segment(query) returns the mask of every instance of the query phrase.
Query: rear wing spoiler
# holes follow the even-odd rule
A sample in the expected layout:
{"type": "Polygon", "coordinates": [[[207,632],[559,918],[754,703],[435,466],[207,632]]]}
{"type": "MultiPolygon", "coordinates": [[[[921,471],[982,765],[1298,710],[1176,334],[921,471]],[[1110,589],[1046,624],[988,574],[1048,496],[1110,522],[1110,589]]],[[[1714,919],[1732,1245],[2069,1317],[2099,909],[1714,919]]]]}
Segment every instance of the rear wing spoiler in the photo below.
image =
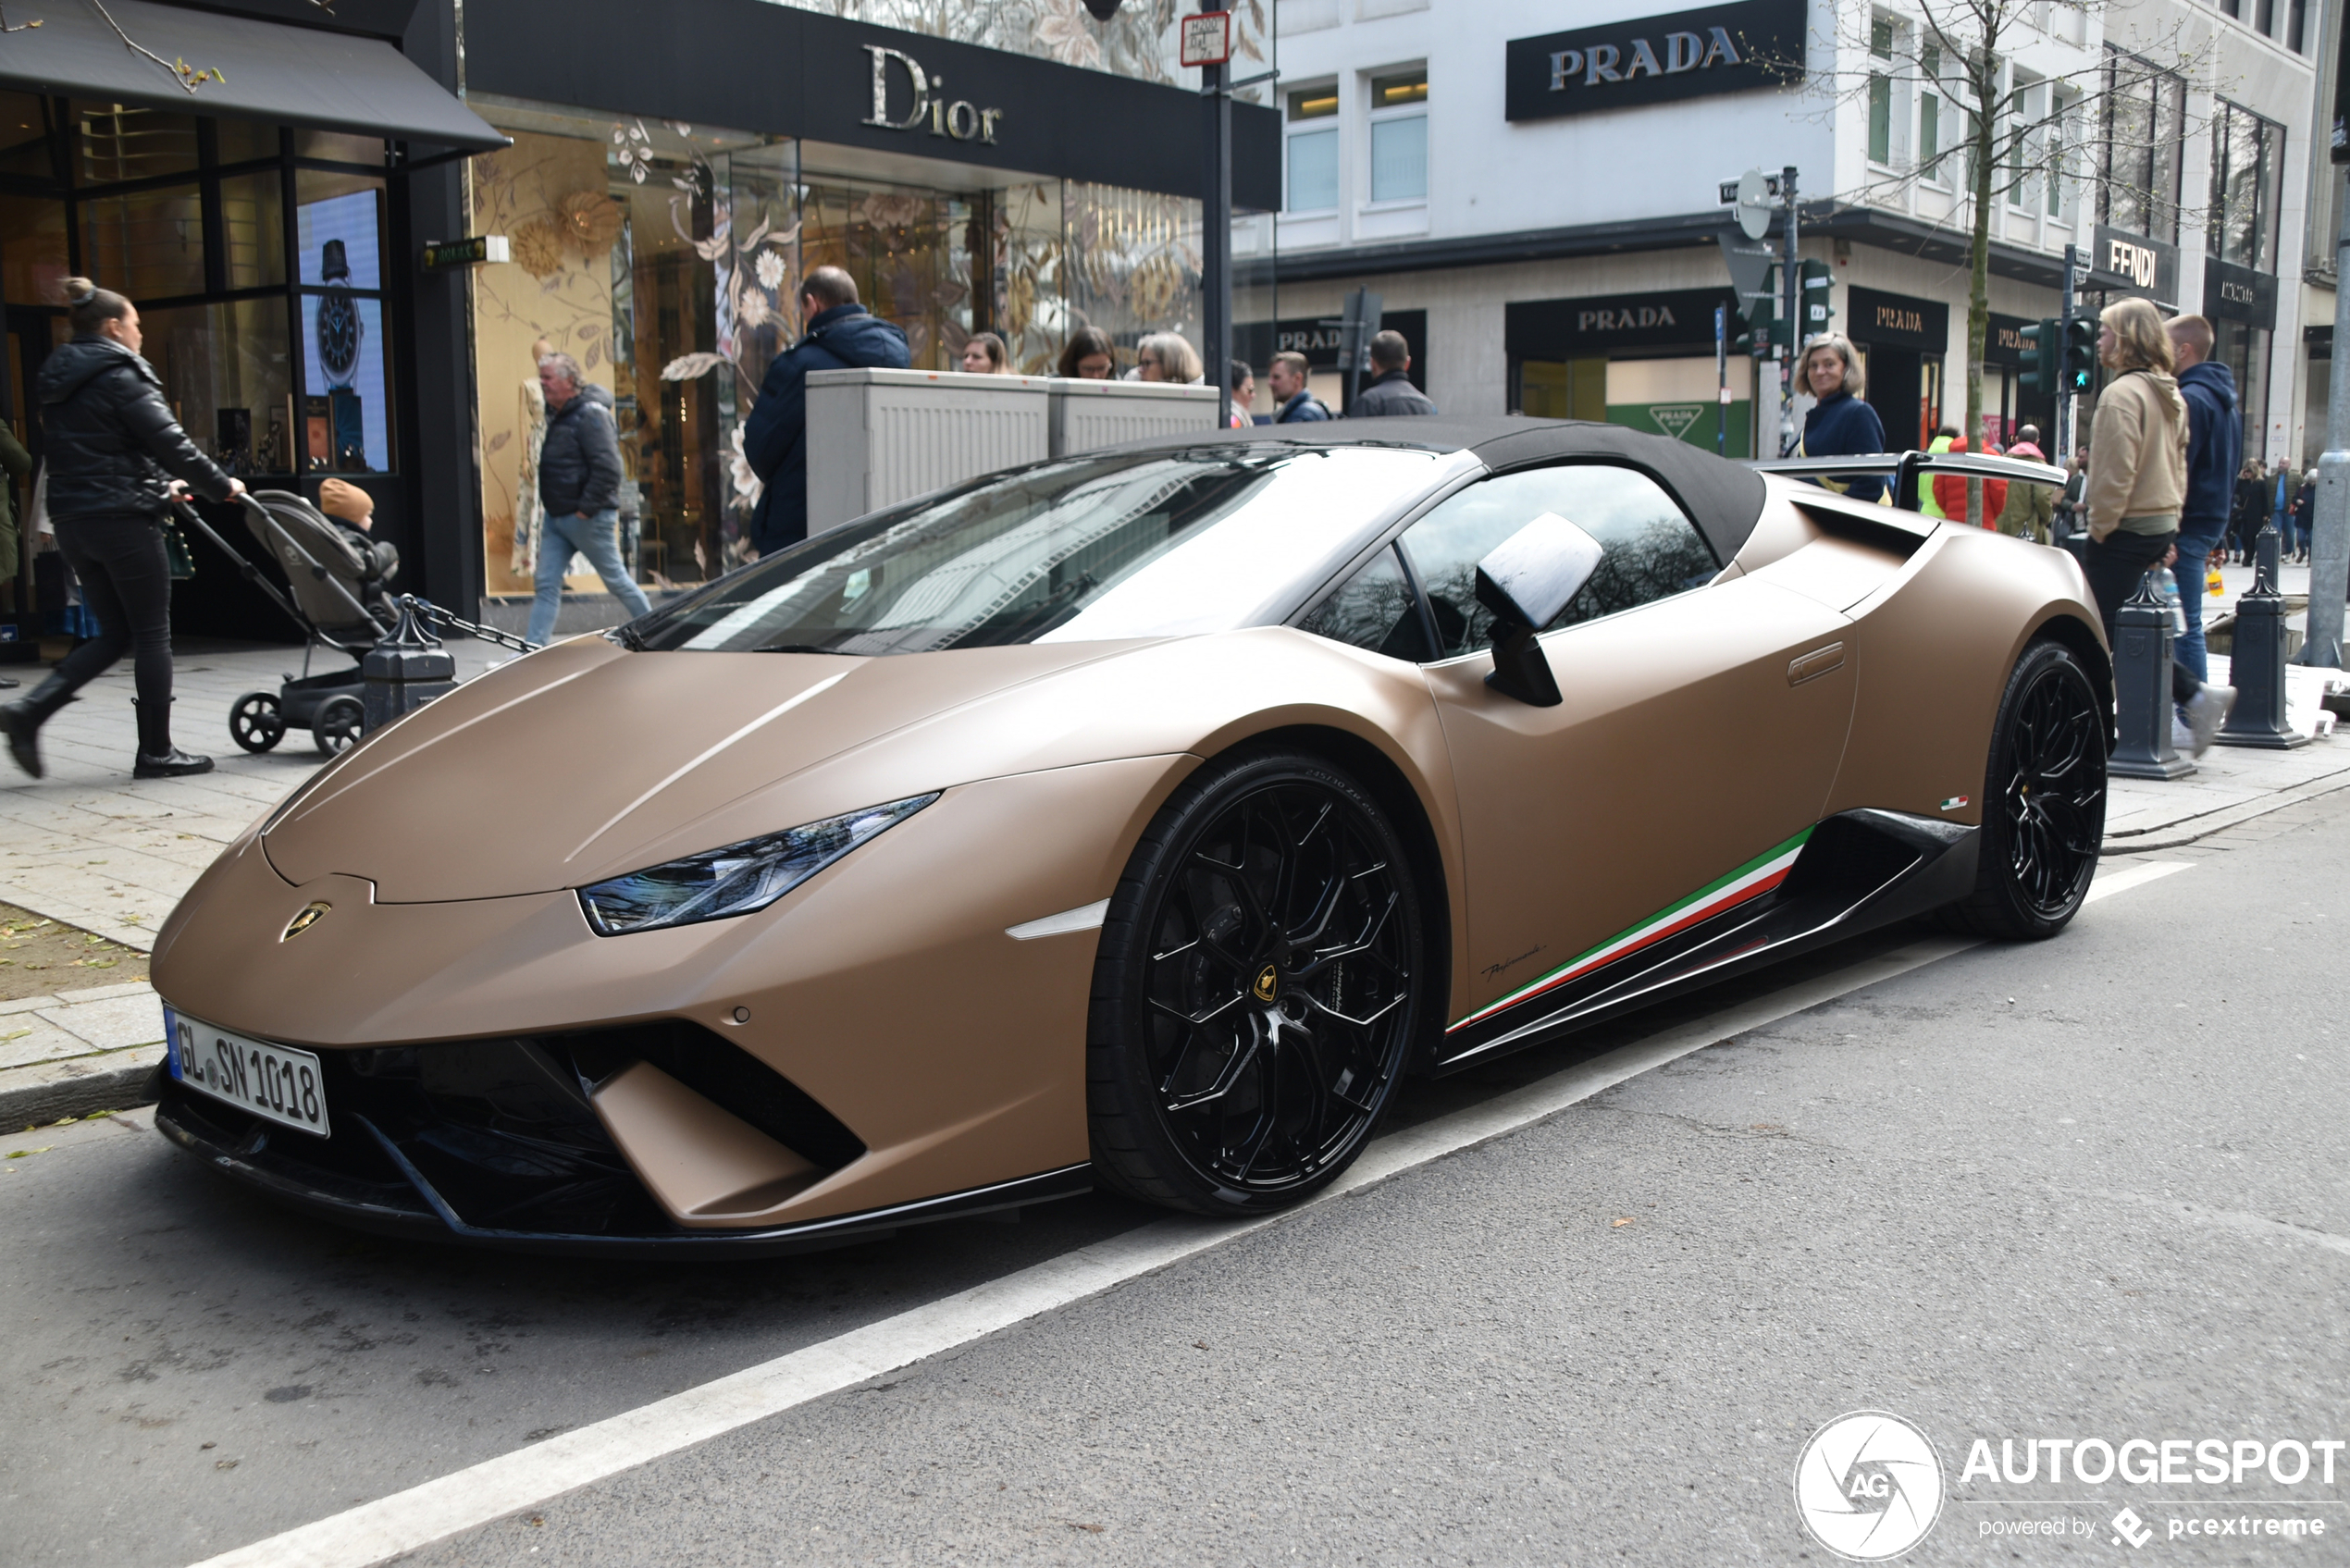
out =
{"type": "Polygon", "coordinates": [[[1879,475],[1892,477],[1892,504],[1896,509],[1911,512],[1921,510],[1916,481],[1923,475],[1940,474],[2022,482],[2060,488],[2068,482],[2067,471],[2055,465],[2003,456],[1970,453],[1910,451],[1847,456],[1760,461],[1750,465],[1759,472],[1794,478],[1879,475]]]}

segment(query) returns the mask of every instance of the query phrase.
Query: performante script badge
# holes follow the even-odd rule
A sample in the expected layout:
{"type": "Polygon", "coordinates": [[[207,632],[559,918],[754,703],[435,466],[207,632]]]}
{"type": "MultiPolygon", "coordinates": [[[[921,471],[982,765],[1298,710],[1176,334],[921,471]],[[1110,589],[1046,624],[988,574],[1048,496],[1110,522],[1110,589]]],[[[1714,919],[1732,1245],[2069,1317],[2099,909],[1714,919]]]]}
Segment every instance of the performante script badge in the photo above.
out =
{"type": "Polygon", "coordinates": [[[1260,1002],[1269,1003],[1275,999],[1279,989],[1278,969],[1268,964],[1261,971],[1253,987],[1253,993],[1260,1002]]]}
{"type": "Polygon", "coordinates": [[[332,908],[331,904],[324,901],[315,901],[307,906],[291,920],[281,936],[281,941],[289,939],[303,932],[314,925],[332,908]]]}

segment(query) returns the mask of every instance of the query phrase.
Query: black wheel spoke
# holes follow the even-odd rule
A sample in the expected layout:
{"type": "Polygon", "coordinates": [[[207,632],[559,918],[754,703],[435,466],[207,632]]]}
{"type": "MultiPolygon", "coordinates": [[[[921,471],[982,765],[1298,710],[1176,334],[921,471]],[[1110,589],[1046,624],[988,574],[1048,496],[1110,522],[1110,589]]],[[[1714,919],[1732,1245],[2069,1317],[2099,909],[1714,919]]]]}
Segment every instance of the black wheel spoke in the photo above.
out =
{"type": "Polygon", "coordinates": [[[2043,663],[2013,702],[2000,748],[2006,783],[1992,804],[2005,833],[2004,864],[2011,892],[2036,920],[2059,920],[2068,916],[2084,892],[2099,849],[2105,799],[2105,727],[2092,691],[2071,664],[2043,663]]]}

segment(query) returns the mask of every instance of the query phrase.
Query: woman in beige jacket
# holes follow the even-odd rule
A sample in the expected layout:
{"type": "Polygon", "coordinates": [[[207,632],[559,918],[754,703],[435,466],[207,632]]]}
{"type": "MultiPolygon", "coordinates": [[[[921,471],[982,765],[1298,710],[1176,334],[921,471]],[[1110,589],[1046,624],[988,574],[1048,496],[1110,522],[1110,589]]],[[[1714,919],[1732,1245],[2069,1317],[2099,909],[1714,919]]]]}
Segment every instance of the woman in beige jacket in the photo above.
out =
{"type": "MultiPolygon", "coordinates": [[[[2173,556],[2185,489],[2189,415],[2173,375],[2172,347],[2158,311],[2146,300],[2132,298],[2111,304],[2102,313],[2098,344],[2099,362],[2113,375],[2097,397],[2089,447],[2090,459],[2084,500],[2089,537],[2084,556],[2085,573],[2110,645],[2114,640],[2118,609],[2136,592],[2146,573],[2173,556]]],[[[2198,757],[2208,747],[2234,698],[2234,689],[2200,683],[2185,666],[2173,661],[2171,692],[2189,731],[2192,752],[2198,757]]]]}

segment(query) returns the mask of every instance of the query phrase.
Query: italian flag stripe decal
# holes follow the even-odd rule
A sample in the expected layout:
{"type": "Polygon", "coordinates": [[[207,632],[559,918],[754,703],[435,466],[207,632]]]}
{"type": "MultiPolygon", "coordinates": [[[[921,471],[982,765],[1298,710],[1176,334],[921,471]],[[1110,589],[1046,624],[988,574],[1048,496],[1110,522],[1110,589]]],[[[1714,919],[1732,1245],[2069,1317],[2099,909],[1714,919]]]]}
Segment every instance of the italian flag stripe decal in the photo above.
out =
{"type": "Polygon", "coordinates": [[[1448,1033],[1474,1025],[1528,999],[1565,984],[1608,964],[1773,890],[1784,881],[1813,829],[1808,828],[1673,905],[1448,1027],[1448,1033]]]}

